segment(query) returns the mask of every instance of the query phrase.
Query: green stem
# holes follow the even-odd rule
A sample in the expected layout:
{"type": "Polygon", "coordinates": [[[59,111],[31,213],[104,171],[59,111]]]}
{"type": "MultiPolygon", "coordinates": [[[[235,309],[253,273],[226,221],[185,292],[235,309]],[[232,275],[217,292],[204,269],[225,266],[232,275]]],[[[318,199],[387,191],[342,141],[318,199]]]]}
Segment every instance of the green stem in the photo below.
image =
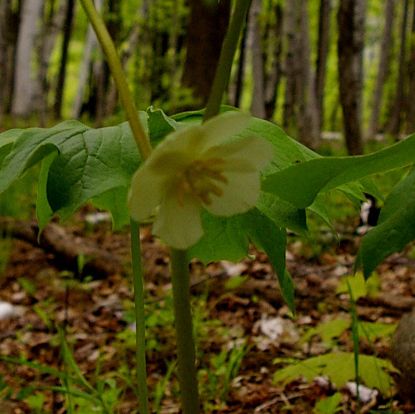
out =
{"type": "Polygon", "coordinates": [[[234,57],[242,30],[246,21],[246,17],[252,0],[237,0],[235,5],[230,24],[223,43],[219,60],[209,98],[204,116],[204,121],[208,120],[219,113],[223,95],[228,86],[234,57]]]}
{"type": "Polygon", "coordinates": [[[139,224],[131,218],[131,244],[132,266],[134,293],[136,328],[136,369],[139,405],[139,410],[140,414],[149,414],[148,400],[146,362],[145,349],[145,321],[144,304],[143,269],[141,261],[141,255],[139,231],[139,224]]]}
{"type": "MultiPolygon", "coordinates": [[[[92,0],[80,0],[86,14],[94,29],[101,46],[106,56],[113,77],[129,122],[136,143],[143,159],[147,159],[152,150],[151,145],[139,119],[138,112],[136,108],[114,44],[103,21],[94,6],[92,0]]],[[[139,224],[131,219],[131,247],[135,310],[136,324],[136,365],[139,408],[140,414],[149,414],[147,383],[146,361],[145,356],[145,324],[144,301],[143,276],[143,270],[141,262],[141,254],[139,232],[139,224]]]]}
{"type": "Polygon", "coordinates": [[[186,251],[173,249],[171,251],[171,271],[173,291],[173,300],[175,316],[175,325],[177,342],[178,362],[178,372],[181,395],[182,410],[183,414],[199,414],[200,408],[195,361],[195,348],[193,336],[192,321],[190,301],[190,285],[188,263],[186,255],[186,251]]]}
{"type": "Polygon", "coordinates": [[[95,8],[92,0],[80,0],[89,20],[93,27],[102,48],[107,58],[108,64],[115,82],[132,131],[140,152],[144,159],[150,155],[152,149],[149,141],[140,121],[137,110],[134,103],[123,69],[114,44],[102,19],[95,8]]]}

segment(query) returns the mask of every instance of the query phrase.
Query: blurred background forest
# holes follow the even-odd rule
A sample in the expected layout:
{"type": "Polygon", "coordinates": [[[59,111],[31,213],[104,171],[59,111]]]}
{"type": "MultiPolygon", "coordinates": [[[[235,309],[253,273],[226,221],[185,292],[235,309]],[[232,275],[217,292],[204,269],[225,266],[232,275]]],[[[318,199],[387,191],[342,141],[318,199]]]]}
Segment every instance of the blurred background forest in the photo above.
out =
{"type": "MultiPolygon", "coordinates": [[[[319,149],[322,138],[345,138],[345,149],[350,154],[362,154],[365,141],[388,136],[396,139],[415,130],[415,106],[410,104],[415,92],[415,0],[253,0],[247,23],[235,62],[226,100],[228,104],[250,111],[253,115],[274,121],[310,148],[319,149]]],[[[93,33],[79,4],[74,0],[0,0],[0,129],[28,123],[45,126],[63,118],[81,118],[99,125],[121,120],[117,95],[110,73],[93,33]]],[[[121,56],[139,109],[145,109],[150,105],[164,109],[168,114],[203,107],[207,99],[232,5],[232,0],[95,0],[96,7],[103,15],[121,56]]]]}

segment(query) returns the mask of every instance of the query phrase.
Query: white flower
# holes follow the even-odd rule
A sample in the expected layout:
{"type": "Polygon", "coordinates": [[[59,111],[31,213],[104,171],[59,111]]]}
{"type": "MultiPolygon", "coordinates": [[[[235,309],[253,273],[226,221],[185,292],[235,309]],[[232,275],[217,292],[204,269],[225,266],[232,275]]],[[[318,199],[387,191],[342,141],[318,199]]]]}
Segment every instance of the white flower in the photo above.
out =
{"type": "Polygon", "coordinates": [[[150,156],[137,171],[133,177],[129,198],[129,207],[132,218],[140,222],[152,216],[158,206],[153,232],[173,248],[185,249],[196,243],[203,234],[200,212],[204,208],[214,215],[227,216],[245,212],[255,206],[260,192],[260,170],[272,159],[273,147],[269,142],[259,137],[252,137],[228,140],[246,128],[251,117],[238,112],[227,112],[208,121],[202,125],[186,127],[170,134],[155,149],[150,156]]]}

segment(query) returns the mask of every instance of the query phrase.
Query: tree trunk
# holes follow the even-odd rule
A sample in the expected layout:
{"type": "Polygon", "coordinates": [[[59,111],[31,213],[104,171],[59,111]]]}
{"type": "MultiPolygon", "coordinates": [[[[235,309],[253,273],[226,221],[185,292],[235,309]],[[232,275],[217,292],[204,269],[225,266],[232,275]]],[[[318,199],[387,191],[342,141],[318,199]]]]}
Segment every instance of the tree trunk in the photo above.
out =
{"type": "Polygon", "coordinates": [[[400,41],[399,64],[396,92],[391,116],[391,120],[387,128],[390,133],[397,139],[398,139],[405,110],[405,76],[407,72],[406,67],[406,56],[408,27],[409,7],[409,0],[404,0],[404,4],[401,27],[400,41]]]}
{"type": "Polygon", "coordinates": [[[205,106],[209,96],[215,73],[224,37],[228,26],[231,0],[222,0],[218,2],[206,2],[198,0],[190,0],[190,18],[187,36],[187,52],[182,81],[183,85],[191,89],[197,101],[197,106],[205,106]]]}
{"type": "MultiPolygon", "coordinates": [[[[121,61],[123,68],[125,68],[136,50],[138,48],[140,37],[139,35],[140,33],[138,25],[134,25],[129,34],[126,42],[127,46],[121,54],[121,61]]],[[[110,87],[107,98],[107,114],[113,114],[117,106],[118,98],[118,92],[116,86],[114,82],[110,83],[110,87]]]]}
{"type": "Polygon", "coordinates": [[[2,82],[2,86],[0,89],[0,120],[3,115],[10,113],[14,80],[15,56],[17,39],[19,26],[20,2],[18,2],[16,8],[14,9],[10,0],[0,0],[0,70],[2,82]]]}
{"type": "Polygon", "coordinates": [[[340,0],[337,17],[339,34],[338,39],[338,65],[339,81],[340,101],[343,113],[343,123],[347,150],[350,155],[363,154],[361,125],[362,86],[363,82],[363,64],[362,59],[363,55],[364,37],[364,28],[366,4],[366,0],[340,0]]]}
{"type": "Polygon", "coordinates": [[[242,95],[243,89],[243,85],[245,72],[246,48],[247,44],[248,22],[249,18],[247,15],[247,21],[244,27],[240,43],[239,49],[239,53],[235,83],[233,88],[231,88],[232,95],[232,99],[230,99],[232,105],[236,107],[240,107],[240,103],[242,95]]]}
{"type": "Polygon", "coordinates": [[[284,66],[284,73],[286,78],[284,102],[283,107],[283,115],[282,126],[289,131],[295,128],[295,106],[297,102],[298,93],[297,88],[298,68],[297,53],[298,41],[297,26],[296,22],[297,20],[298,0],[292,0],[285,3],[284,24],[283,28],[286,47],[284,66]]]}
{"type": "MultiPolygon", "coordinates": [[[[83,55],[83,59],[80,70],[79,75],[79,79],[78,88],[74,103],[72,113],[74,118],[79,118],[81,114],[85,91],[87,84],[89,78],[93,55],[93,51],[97,48],[97,40],[93,29],[91,25],[89,25],[87,31],[83,55]]],[[[95,6],[98,12],[102,11],[103,4],[103,0],[95,0],[95,6]]]]}
{"type": "Polygon", "coordinates": [[[48,79],[48,70],[50,66],[50,60],[59,33],[62,29],[65,19],[66,9],[65,2],[62,2],[58,10],[54,10],[57,3],[53,2],[49,10],[49,15],[43,25],[38,41],[39,66],[38,73],[38,86],[34,98],[34,106],[39,113],[41,126],[46,126],[48,110],[48,93],[50,86],[48,79]]]}
{"type": "Polygon", "coordinates": [[[307,0],[301,0],[299,11],[299,43],[298,54],[299,70],[298,87],[300,95],[299,104],[299,138],[302,143],[310,148],[314,149],[318,148],[320,141],[319,121],[317,108],[317,104],[315,92],[315,74],[311,64],[311,57],[309,27],[309,19],[307,7],[307,0]]]}
{"type": "Polygon", "coordinates": [[[321,132],[324,122],[324,97],[327,66],[327,60],[329,51],[330,39],[330,27],[331,5],[331,0],[320,0],[318,31],[318,39],[317,52],[316,67],[315,90],[316,95],[319,129],[321,132]]]}
{"type": "Polygon", "coordinates": [[[263,49],[261,39],[261,30],[259,18],[261,11],[261,0],[253,0],[251,6],[249,15],[248,38],[249,49],[251,49],[253,78],[253,87],[251,107],[251,114],[260,118],[265,118],[264,75],[263,49]]]}
{"type": "MultiPolygon", "coordinates": [[[[97,95],[95,100],[96,104],[96,125],[100,126],[105,118],[108,114],[108,97],[110,86],[111,77],[110,74],[110,70],[106,60],[101,60],[96,63],[96,68],[95,72],[96,76],[91,82],[96,86],[96,91],[97,95]]],[[[120,34],[122,29],[121,8],[121,0],[110,0],[107,2],[108,6],[107,14],[105,12],[105,20],[108,31],[116,47],[120,44],[120,34]]]]}
{"type": "Polygon", "coordinates": [[[36,40],[39,33],[39,20],[41,16],[43,8],[43,0],[26,0],[23,4],[21,15],[17,47],[16,64],[14,84],[14,93],[12,107],[12,115],[27,117],[34,111],[33,104],[37,86],[36,77],[32,75],[33,69],[32,65],[33,59],[33,53],[36,40]]]}
{"type": "MultiPolygon", "coordinates": [[[[410,57],[408,65],[408,96],[412,99],[415,95],[415,4],[412,11],[413,15],[412,20],[410,52],[410,57]]],[[[411,104],[408,104],[407,112],[406,133],[415,133],[415,105],[411,104]]]]}
{"type": "Polygon", "coordinates": [[[61,118],[62,106],[63,101],[67,67],[68,59],[69,42],[71,37],[74,13],[75,5],[75,0],[67,0],[65,19],[63,27],[63,36],[61,48],[61,58],[59,64],[59,68],[56,86],[55,100],[54,105],[54,117],[57,119],[61,118]]]}
{"type": "Polygon", "coordinates": [[[385,17],[383,34],[380,46],[380,54],[376,82],[371,104],[372,110],[368,130],[365,136],[369,139],[374,139],[379,129],[379,119],[382,102],[384,87],[389,71],[393,36],[393,25],[394,21],[396,0],[386,0],[385,9],[385,17]]]}
{"type": "Polygon", "coordinates": [[[268,72],[265,73],[265,105],[266,119],[272,119],[277,105],[278,90],[282,74],[282,64],[281,60],[282,56],[283,40],[283,12],[281,4],[277,3],[275,6],[271,6],[270,12],[275,19],[268,29],[266,35],[268,45],[267,54],[266,66],[270,68],[268,72]]]}

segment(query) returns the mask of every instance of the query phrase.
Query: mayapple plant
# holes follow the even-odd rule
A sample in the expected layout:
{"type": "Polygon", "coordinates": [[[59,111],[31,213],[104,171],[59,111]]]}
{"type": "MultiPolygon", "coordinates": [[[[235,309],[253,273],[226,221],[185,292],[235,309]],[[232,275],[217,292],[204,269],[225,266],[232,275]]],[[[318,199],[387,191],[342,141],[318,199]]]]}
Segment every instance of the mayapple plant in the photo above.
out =
{"type": "Polygon", "coordinates": [[[272,159],[273,147],[269,142],[258,137],[247,137],[240,139],[228,140],[245,129],[249,122],[249,116],[236,112],[228,112],[211,119],[202,125],[192,126],[172,132],[157,147],[133,176],[129,198],[129,206],[132,218],[140,222],[147,220],[157,210],[152,231],[171,247],[184,250],[195,244],[201,237],[203,233],[201,210],[205,209],[213,215],[228,216],[246,212],[256,206],[260,192],[260,170],[272,159]]]}
{"type": "MultiPolygon", "coordinates": [[[[251,0],[237,0],[223,45],[209,101],[205,110],[168,116],[163,111],[150,108],[143,113],[136,110],[115,48],[102,20],[95,10],[92,0],[80,0],[106,55],[128,122],[120,125],[95,130],[75,121],[68,121],[49,129],[10,130],[0,134],[0,194],[33,165],[41,163],[36,209],[40,230],[44,227],[54,214],[66,218],[88,201],[111,212],[114,224],[119,227],[130,222],[132,263],[136,325],[136,370],[140,414],[149,414],[146,381],[143,270],[141,263],[139,221],[154,220],[153,232],[171,247],[171,271],[178,355],[178,370],[183,414],[197,414],[200,410],[196,376],[195,355],[189,293],[189,259],[198,258],[205,263],[219,259],[240,260],[247,254],[249,243],[266,252],[276,272],[283,298],[294,313],[294,285],[285,267],[286,229],[294,230],[301,234],[307,232],[306,211],[319,215],[326,221],[331,220],[325,211],[322,195],[337,188],[353,200],[363,199],[363,192],[377,193],[368,176],[395,168],[415,165],[415,135],[390,147],[369,155],[352,157],[322,157],[292,139],[275,124],[243,114],[220,104],[229,80],[233,58],[251,0]]],[[[415,172],[411,171],[386,198],[380,217],[380,224],[364,237],[358,258],[366,277],[388,255],[401,249],[415,237],[415,172]]]]}

